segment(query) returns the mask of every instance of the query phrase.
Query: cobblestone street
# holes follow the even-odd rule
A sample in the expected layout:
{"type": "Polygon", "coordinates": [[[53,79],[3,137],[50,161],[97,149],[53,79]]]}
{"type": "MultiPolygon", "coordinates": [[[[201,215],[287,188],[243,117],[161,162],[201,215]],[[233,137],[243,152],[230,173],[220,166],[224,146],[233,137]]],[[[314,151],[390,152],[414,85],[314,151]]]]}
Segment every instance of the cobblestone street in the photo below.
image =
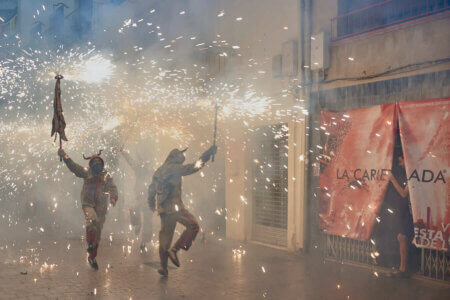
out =
{"type": "Polygon", "coordinates": [[[11,245],[2,244],[0,250],[1,267],[0,278],[0,299],[7,299],[205,299],[384,299],[447,299],[450,294],[450,287],[444,284],[415,279],[398,279],[376,278],[370,270],[329,262],[322,262],[309,256],[304,256],[266,247],[261,245],[218,240],[208,240],[204,243],[199,240],[190,251],[181,253],[181,268],[170,267],[168,279],[161,278],[157,273],[158,259],[156,248],[152,245],[147,253],[141,255],[136,246],[117,237],[110,243],[105,235],[98,257],[100,268],[97,272],[92,270],[86,262],[84,243],[78,239],[73,239],[22,243],[18,242],[11,245]]]}

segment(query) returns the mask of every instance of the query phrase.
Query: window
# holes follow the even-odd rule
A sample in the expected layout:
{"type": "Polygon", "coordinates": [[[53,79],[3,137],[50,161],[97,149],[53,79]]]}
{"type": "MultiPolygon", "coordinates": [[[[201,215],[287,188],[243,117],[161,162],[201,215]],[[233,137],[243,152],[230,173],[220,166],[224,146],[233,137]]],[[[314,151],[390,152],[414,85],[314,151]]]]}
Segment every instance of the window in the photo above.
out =
{"type": "Polygon", "coordinates": [[[378,29],[383,28],[411,20],[442,12],[450,9],[450,0],[338,0],[338,16],[332,20],[333,40],[338,40],[344,38],[353,36],[378,29]]]}

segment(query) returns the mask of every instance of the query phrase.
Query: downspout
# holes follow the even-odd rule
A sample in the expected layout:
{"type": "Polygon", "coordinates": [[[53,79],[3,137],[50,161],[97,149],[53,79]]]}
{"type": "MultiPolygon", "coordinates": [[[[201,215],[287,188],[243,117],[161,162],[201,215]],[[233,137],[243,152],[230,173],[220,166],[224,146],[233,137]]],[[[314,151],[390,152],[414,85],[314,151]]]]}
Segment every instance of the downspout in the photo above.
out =
{"type": "MultiPolygon", "coordinates": [[[[300,93],[300,98],[305,100],[305,105],[309,113],[313,107],[311,97],[312,76],[310,68],[311,64],[310,60],[311,50],[312,14],[312,0],[299,0],[300,4],[300,50],[301,54],[300,61],[300,80],[301,84],[300,93]]],[[[304,176],[304,206],[303,223],[304,251],[307,252],[310,248],[310,231],[309,210],[310,212],[309,205],[310,200],[308,196],[311,194],[311,185],[308,183],[311,158],[308,149],[309,149],[311,134],[309,134],[312,127],[310,115],[305,116],[306,129],[304,133],[309,135],[305,138],[305,150],[306,158],[304,176]]]]}

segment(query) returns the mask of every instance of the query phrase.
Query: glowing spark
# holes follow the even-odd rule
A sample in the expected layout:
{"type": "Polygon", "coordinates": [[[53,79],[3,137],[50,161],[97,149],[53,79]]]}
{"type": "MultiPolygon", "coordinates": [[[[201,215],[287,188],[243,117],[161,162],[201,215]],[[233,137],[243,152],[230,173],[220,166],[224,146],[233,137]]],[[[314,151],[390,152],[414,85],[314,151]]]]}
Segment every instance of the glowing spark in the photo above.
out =
{"type": "Polygon", "coordinates": [[[203,164],[202,160],[197,160],[195,163],[194,167],[197,169],[198,169],[202,168],[203,164]]]}
{"type": "Polygon", "coordinates": [[[117,117],[111,119],[103,126],[103,130],[105,131],[113,129],[120,125],[120,122],[117,117]]]}
{"type": "Polygon", "coordinates": [[[105,58],[102,55],[98,54],[91,57],[87,60],[75,65],[74,70],[68,72],[66,76],[67,80],[80,81],[91,83],[101,83],[110,79],[114,73],[115,67],[111,62],[111,61],[105,58]]]}

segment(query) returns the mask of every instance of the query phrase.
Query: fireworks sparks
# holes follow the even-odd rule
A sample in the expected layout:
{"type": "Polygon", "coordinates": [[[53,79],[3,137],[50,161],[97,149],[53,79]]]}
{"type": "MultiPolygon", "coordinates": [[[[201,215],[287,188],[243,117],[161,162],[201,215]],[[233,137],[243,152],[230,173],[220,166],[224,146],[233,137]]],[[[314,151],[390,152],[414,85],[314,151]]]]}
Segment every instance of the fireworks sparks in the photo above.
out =
{"type": "Polygon", "coordinates": [[[78,81],[82,81],[88,83],[92,83],[96,84],[104,82],[110,80],[114,73],[115,67],[110,60],[99,54],[97,54],[90,57],[86,60],[84,60],[73,66],[71,70],[69,69],[65,78],[68,80],[78,81]]]}
{"type": "MultiPolygon", "coordinates": [[[[201,132],[210,128],[213,116],[211,103],[219,103],[218,121],[226,126],[220,128],[219,143],[233,139],[227,126],[238,124],[243,133],[248,135],[242,142],[247,143],[255,129],[254,120],[275,123],[301,110],[282,109],[276,96],[267,96],[255,81],[261,78],[266,78],[270,72],[264,68],[264,62],[251,58],[247,63],[255,72],[230,78],[210,81],[206,70],[207,66],[198,62],[181,65],[174,56],[149,53],[138,43],[122,54],[98,48],[92,44],[68,49],[60,47],[56,50],[25,48],[18,37],[0,55],[0,138],[4,144],[0,148],[0,193],[6,195],[9,201],[21,200],[23,196],[36,191],[39,186],[54,187],[54,193],[70,200],[77,199],[77,193],[72,191],[65,193],[63,187],[79,185],[79,181],[60,174],[68,174],[63,164],[57,164],[56,146],[49,137],[50,128],[47,121],[50,116],[55,73],[64,75],[61,88],[69,142],[64,146],[68,154],[76,160],[81,159],[81,153],[103,149],[110,160],[105,160],[115,176],[124,177],[123,173],[117,166],[113,159],[121,142],[134,143],[148,139],[177,146],[181,143],[210,143],[201,132]]],[[[123,37],[139,27],[153,30],[160,51],[178,51],[180,42],[186,41],[192,42],[196,52],[217,47],[220,58],[231,59],[246,47],[217,34],[217,41],[208,41],[197,33],[179,33],[171,37],[153,20],[137,19],[125,17],[113,34],[123,37]],[[229,47],[221,49],[224,44],[229,47]]],[[[230,213],[223,208],[214,208],[211,213],[236,223],[240,220],[241,212],[237,211],[230,213]]],[[[64,208],[64,201],[58,196],[59,202],[49,200],[48,210],[56,215],[64,208]]],[[[30,232],[47,234],[53,230],[49,227],[30,226],[30,232]]],[[[159,149],[154,159],[155,165],[161,164],[166,149],[159,149]]],[[[233,250],[233,257],[241,258],[247,253],[241,247],[233,250]]],[[[44,271],[53,269],[57,265],[44,263],[40,269],[44,271]]],[[[216,12],[212,14],[226,21],[225,11],[216,12]]],[[[42,16],[47,9],[42,5],[34,14],[42,16]]],[[[131,254],[132,246],[127,244],[123,248],[123,253],[131,254]]],[[[191,12],[176,11],[180,17],[187,18],[191,12]]],[[[77,246],[64,243],[62,247],[72,251],[77,246]]],[[[243,25],[243,18],[235,15],[231,18],[243,25]]],[[[248,199],[241,194],[238,199],[247,206],[248,199]]],[[[39,206],[43,201],[28,202],[30,207],[39,206]]],[[[158,13],[153,9],[144,13],[153,17],[158,13]]],[[[199,169],[203,167],[203,162],[197,161],[194,166],[199,169]]],[[[290,94],[290,90],[282,89],[283,98],[290,94]]],[[[269,177],[265,177],[269,187],[274,184],[269,177]]],[[[113,235],[109,234],[109,244],[113,243],[113,235]]],[[[206,170],[199,176],[209,177],[206,170]]],[[[79,208],[78,199],[72,202],[79,208]]],[[[261,266],[262,273],[266,273],[266,268],[261,266]]],[[[215,183],[211,190],[217,192],[215,183]]],[[[307,111],[302,107],[302,113],[306,115],[307,111]]],[[[285,136],[286,131],[276,137],[285,136]]],[[[48,194],[44,199],[52,199],[48,194]]],[[[255,164],[261,163],[255,158],[255,164]]],[[[95,287],[93,294],[98,294],[95,287]]]]}
{"type": "Polygon", "coordinates": [[[240,247],[236,249],[232,249],[233,257],[233,258],[237,259],[241,259],[242,257],[246,255],[246,250],[243,249],[241,245],[240,247]]]}

